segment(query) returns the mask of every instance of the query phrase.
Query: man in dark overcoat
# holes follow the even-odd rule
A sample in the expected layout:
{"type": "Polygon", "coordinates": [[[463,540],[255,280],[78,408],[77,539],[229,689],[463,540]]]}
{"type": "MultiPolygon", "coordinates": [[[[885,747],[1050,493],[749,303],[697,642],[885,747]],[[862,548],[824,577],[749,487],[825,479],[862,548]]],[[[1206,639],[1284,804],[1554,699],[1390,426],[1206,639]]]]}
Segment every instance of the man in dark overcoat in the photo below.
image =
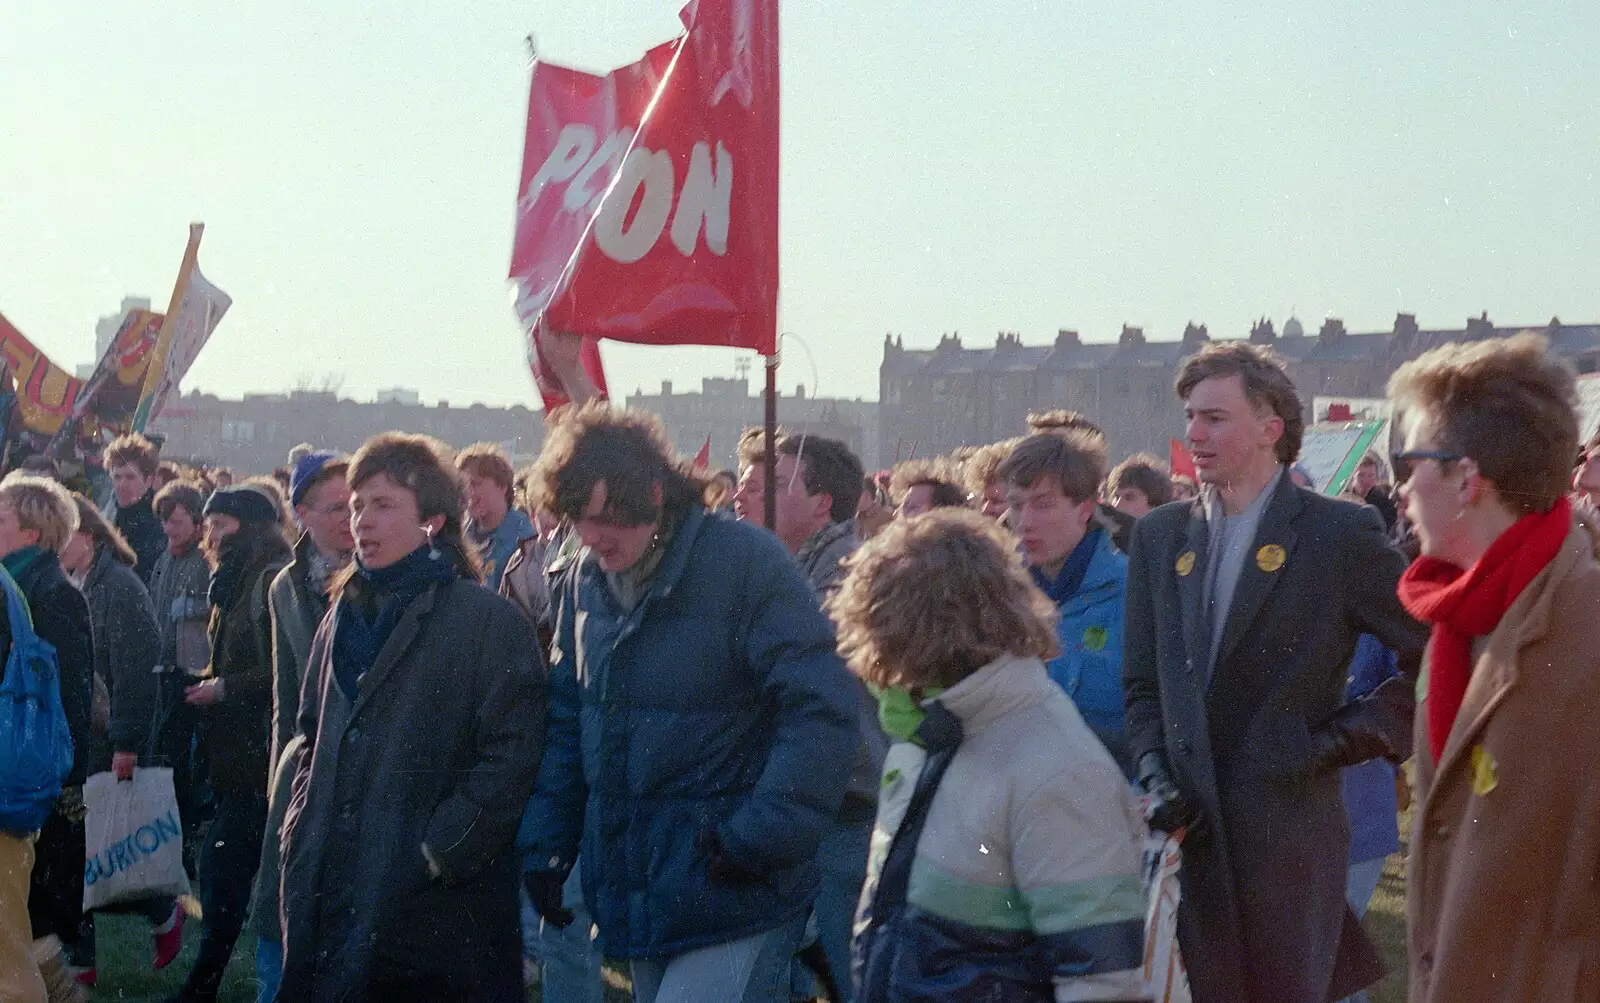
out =
{"type": "Polygon", "coordinates": [[[1188,438],[1203,487],[1200,499],[1163,506],[1139,521],[1132,543],[1127,592],[1124,674],[1127,738],[1141,785],[1151,796],[1150,823],[1165,832],[1185,828],[1178,931],[1195,999],[1201,1003],[1324,1003],[1342,998],[1382,977],[1380,960],[1345,901],[1349,829],[1340,797],[1340,768],[1382,756],[1399,761],[1409,753],[1416,673],[1427,633],[1401,609],[1394,590],[1405,560],[1387,545],[1378,513],[1297,487],[1286,470],[1298,455],[1303,429],[1299,399],[1278,358],[1259,345],[1231,343],[1208,346],[1181,366],[1177,391],[1186,404],[1188,438]],[[1344,701],[1347,668],[1361,633],[1371,633],[1400,654],[1401,675],[1352,704],[1344,701]]]}

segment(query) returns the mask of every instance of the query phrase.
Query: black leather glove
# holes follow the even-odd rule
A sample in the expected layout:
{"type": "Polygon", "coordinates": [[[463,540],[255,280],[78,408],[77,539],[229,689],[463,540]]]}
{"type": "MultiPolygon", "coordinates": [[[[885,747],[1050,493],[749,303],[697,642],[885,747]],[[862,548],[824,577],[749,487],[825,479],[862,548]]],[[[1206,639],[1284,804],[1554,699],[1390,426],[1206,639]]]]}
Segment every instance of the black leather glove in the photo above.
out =
{"type": "Polygon", "coordinates": [[[1169,833],[1182,829],[1194,830],[1201,819],[1201,811],[1178,787],[1170,774],[1164,754],[1153,750],[1141,757],[1138,766],[1139,783],[1151,800],[1146,810],[1146,823],[1154,830],[1169,833]]]}
{"type": "Polygon", "coordinates": [[[707,872],[711,882],[728,886],[736,886],[760,883],[764,880],[762,876],[733,861],[727,854],[714,828],[706,828],[699,833],[696,840],[696,848],[708,857],[707,872]]]}
{"type": "Polygon", "coordinates": [[[1360,710],[1356,704],[1342,709],[1330,722],[1312,734],[1310,772],[1314,776],[1391,755],[1388,738],[1356,713],[1360,710]]]}
{"type": "Polygon", "coordinates": [[[574,914],[563,906],[563,888],[566,876],[556,871],[526,871],[523,876],[523,883],[532,905],[541,917],[558,929],[564,929],[574,921],[574,914]]]}

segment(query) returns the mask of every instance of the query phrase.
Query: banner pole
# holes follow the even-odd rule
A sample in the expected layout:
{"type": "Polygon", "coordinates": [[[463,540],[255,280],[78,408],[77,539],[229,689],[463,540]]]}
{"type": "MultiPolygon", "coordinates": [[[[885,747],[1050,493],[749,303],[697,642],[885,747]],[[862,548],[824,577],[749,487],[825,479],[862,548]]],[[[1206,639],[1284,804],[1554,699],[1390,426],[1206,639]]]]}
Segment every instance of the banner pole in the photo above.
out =
{"type": "Polygon", "coordinates": [[[764,489],[764,524],[770,530],[776,530],[776,479],[777,373],[780,356],[776,353],[766,357],[766,376],[764,400],[764,462],[763,467],[764,489]]]}

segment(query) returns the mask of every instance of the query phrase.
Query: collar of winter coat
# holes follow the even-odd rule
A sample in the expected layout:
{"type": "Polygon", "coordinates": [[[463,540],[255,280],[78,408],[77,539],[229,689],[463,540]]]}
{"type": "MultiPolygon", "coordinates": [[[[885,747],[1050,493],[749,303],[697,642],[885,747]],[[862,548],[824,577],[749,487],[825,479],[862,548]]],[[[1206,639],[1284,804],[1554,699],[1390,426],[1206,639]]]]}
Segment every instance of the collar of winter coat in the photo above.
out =
{"type": "MultiPolygon", "coordinates": [[[[1280,463],[1272,479],[1265,485],[1261,492],[1246,508],[1242,515],[1252,515],[1259,521],[1260,517],[1272,503],[1280,488],[1285,485],[1291,488],[1298,487],[1287,474],[1288,468],[1280,463]]],[[[1202,516],[1209,523],[1220,524],[1224,516],[1221,492],[1212,483],[1201,486],[1196,502],[1202,516]]]]}
{"type": "Polygon", "coordinates": [[[816,589],[838,573],[838,564],[860,546],[861,542],[855,531],[854,519],[841,522],[832,522],[811,535],[796,552],[795,559],[807,581],[816,589]]]}
{"type": "Polygon", "coordinates": [[[1511,605],[1490,637],[1489,645],[1492,649],[1501,635],[1514,640],[1518,649],[1544,639],[1551,628],[1551,608],[1559,585],[1579,569],[1600,558],[1600,525],[1589,521],[1584,517],[1576,516],[1556,557],[1536,576],[1511,605]]]}
{"type": "Polygon", "coordinates": [[[1069,616],[1086,607],[1106,600],[1125,587],[1127,572],[1127,558],[1115,545],[1108,531],[1097,532],[1097,539],[1090,554],[1088,565],[1076,589],[1063,600],[1056,603],[1064,616],[1069,616]]]}
{"type": "Polygon", "coordinates": [[[961,721],[965,732],[971,734],[1000,718],[1043,701],[1059,690],[1049,678],[1044,663],[1037,658],[1006,655],[979,669],[942,693],[936,698],[924,701],[925,706],[934,702],[941,704],[961,721]]]}
{"type": "Polygon", "coordinates": [[[532,520],[520,509],[514,507],[509,509],[499,525],[493,530],[485,531],[473,520],[468,520],[464,528],[467,538],[481,548],[487,550],[499,544],[509,548],[526,538],[533,535],[535,531],[532,520]]]}
{"type": "Polygon", "coordinates": [[[115,511],[118,518],[125,516],[133,518],[141,518],[147,515],[154,519],[153,500],[156,492],[152,489],[148,491],[139,499],[131,505],[125,506],[117,505],[115,511]]]}
{"type": "Polygon", "coordinates": [[[328,581],[354,558],[353,554],[345,555],[342,560],[327,557],[318,550],[309,533],[302,533],[293,550],[293,561],[288,565],[290,586],[303,594],[302,598],[320,603],[325,610],[328,600],[328,581]]]}
{"type": "Polygon", "coordinates": [[[99,544],[95,558],[84,578],[83,591],[87,594],[99,585],[109,566],[116,560],[111,547],[99,544]]]}
{"type": "Polygon", "coordinates": [[[1110,535],[1099,526],[1091,526],[1067,558],[1061,569],[1052,579],[1037,567],[1030,568],[1030,573],[1038,587],[1055,603],[1059,606],[1077,594],[1082,586],[1101,541],[1110,535]]]}
{"type": "Polygon", "coordinates": [[[242,595],[241,587],[250,588],[259,574],[272,564],[285,562],[292,556],[289,546],[275,527],[247,523],[224,540],[219,551],[217,568],[212,573],[208,587],[208,599],[212,605],[226,613],[234,607],[242,595]]]}
{"type": "MultiPolygon", "coordinates": [[[[668,595],[681,578],[696,539],[702,527],[711,516],[703,505],[694,504],[672,532],[644,594],[668,595]]],[[[581,574],[604,579],[606,574],[601,571],[597,562],[588,559],[586,547],[580,557],[581,574]]]]}

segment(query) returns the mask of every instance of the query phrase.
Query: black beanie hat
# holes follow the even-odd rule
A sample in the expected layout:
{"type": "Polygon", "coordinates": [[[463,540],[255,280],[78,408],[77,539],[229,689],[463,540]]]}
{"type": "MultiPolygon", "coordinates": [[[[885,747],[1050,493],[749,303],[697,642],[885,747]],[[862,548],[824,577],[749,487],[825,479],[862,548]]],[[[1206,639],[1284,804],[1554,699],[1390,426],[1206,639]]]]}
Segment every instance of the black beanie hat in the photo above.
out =
{"type": "Polygon", "coordinates": [[[232,516],[242,523],[251,522],[273,524],[279,521],[277,506],[259,489],[247,485],[220,489],[214,492],[204,507],[203,516],[218,514],[232,516]]]}

